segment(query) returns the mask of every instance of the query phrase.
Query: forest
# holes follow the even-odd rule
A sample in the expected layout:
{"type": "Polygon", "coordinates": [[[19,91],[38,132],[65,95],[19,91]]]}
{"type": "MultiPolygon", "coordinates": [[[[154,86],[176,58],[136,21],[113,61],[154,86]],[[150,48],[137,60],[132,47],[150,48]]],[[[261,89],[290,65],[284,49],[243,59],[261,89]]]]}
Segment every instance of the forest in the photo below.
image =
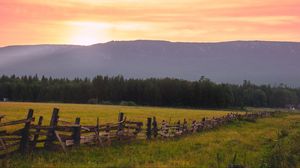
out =
{"type": "Polygon", "coordinates": [[[99,75],[91,79],[87,78],[83,79],[79,78],[71,79],[63,78],[59,78],[31,76],[17,76],[13,75],[9,76],[3,75],[0,78],[0,100],[6,99],[10,101],[43,102],[81,103],[102,104],[118,104],[160,106],[176,107],[211,108],[228,108],[235,107],[242,108],[246,106],[261,107],[284,107],[288,105],[294,105],[296,106],[300,104],[300,88],[291,88],[282,84],[278,86],[264,85],[256,85],[248,81],[244,81],[242,85],[233,84],[217,83],[213,82],[207,78],[203,77],[196,81],[191,81],[172,78],[157,78],[139,79],[125,78],[122,76],[103,76],[99,75]]]}

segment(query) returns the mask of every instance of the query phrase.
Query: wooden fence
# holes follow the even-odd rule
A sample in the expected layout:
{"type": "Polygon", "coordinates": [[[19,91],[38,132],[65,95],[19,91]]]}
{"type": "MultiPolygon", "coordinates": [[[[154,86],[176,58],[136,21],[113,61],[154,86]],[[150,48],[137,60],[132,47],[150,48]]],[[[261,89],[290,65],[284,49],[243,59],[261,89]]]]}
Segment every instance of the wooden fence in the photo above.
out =
{"type": "Polygon", "coordinates": [[[118,117],[118,121],[114,123],[110,123],[100,124],[98,117],[94,125],[81,125],[80,118],[76,118],[74,122],[66,121],[59,117],[59,109],[54,108],[52,114],[49,126],[43,125],[43,116],[39,117],[36,124],[35,123],[34,113],[32,109],[29,110],[26,118],[19,120],[5,122],[1,122],[5,116],[0,115],[0,158],[6,157],[10,154],[17,152],[20,152],[24,154],[29,153],[39,148],[43,148],[47,150],[63,150],[65,153],[69,147],[78,146],[85,144],[101,146],[101,147],[109,145],[114,141],[116,142],[127,141],[129,142],[134,139],[146,139],[148,140],[161,138],[164,139],[183,136],[197,132],[201,132],[213,129],[229,123],[235,120],[256,120],[257,118],[268,117],[274,115],[274,113],[268,112],[246,113],[245,114],[231,113],[218,118],[195,120],[190,123],[188,123],[186,119],[172,123],[165,121],[158,122],[155,117],[147,118],[145,127],[143,122],[128,120],[121,111],[118,117]],[[9,126],[23,124],[22,128],[12,131],[4,130],[9,126]]]}

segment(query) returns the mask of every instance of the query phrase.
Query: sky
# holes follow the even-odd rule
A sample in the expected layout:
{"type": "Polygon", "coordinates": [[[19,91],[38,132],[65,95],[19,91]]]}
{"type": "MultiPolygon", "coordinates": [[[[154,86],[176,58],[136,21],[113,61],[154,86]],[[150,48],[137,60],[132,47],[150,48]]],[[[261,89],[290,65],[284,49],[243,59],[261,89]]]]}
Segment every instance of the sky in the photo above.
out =
{"type": "Polygon", "coordinates": [[[151,40],[161,40],[191,42],[211,42],[241,40],[293,41],[300,41],[300,0],[285,0],[281,1],[277,0],[0,0],[0,46],[31,44],[71,44],[88,45],[110,41],[146,39],[151,40]]]}

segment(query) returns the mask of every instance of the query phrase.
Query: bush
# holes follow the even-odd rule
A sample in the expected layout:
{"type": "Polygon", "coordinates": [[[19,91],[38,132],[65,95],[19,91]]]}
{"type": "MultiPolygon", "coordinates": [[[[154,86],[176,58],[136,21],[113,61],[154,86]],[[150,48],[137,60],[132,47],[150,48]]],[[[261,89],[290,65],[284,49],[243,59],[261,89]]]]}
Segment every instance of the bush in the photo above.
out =
{"type": "Polygon", "coordinates": [[[108,105],[113,105],[115,104],[110,101],[102,101],[101,104],[108,105]]]}
{"type": "Polygon", "coordinates": [[[279,131],[277,137],[278,135],[278,139],[280,139],[288,136],[289,132],[285,129],[283,129],[279,131]]]}
{"type": "Polygon", "coordinates": [[[297,166],[297,160],[299,160],[300,159],[299,154],[300,154],[299,141],[300,134],[298,132],[290,136],[288,131],[284,129],[283,129],[279,131],[278,135],[277,140],[275,140],[271,143],[269,145],[269,149],[263,161],[260,166],[260,168],[296,168],[297,166]]]}
{"type": "Polygon", "coordinates": [[[94,98],[92,98],[88,100],[88,104],[98,104],[98,99],[94,98]]]}
{"type": "Polygon", "coordinates": [[[127,106],[136,106],[137,104],[133,101],[122,101],[121,100],[120,105],[127,106]]]}

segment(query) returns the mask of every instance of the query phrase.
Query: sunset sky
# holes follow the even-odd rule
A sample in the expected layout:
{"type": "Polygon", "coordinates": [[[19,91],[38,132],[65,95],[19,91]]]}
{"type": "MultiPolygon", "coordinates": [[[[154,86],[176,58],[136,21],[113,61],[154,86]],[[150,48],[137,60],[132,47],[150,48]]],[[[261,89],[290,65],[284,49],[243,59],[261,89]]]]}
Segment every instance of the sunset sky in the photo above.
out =
{"type": "Polygon", "coordinates": [[[241,40],[265,40],[288,41],[300,41],[300,0],[286,0],[282,1],[274,0],[63,0],[0,0],[0,46],[14,45],[19,44],[78,44],[85,45],[116,40],[129,40],[144,39],[178,41],[197,42],[207,42],[241,40]]]}

